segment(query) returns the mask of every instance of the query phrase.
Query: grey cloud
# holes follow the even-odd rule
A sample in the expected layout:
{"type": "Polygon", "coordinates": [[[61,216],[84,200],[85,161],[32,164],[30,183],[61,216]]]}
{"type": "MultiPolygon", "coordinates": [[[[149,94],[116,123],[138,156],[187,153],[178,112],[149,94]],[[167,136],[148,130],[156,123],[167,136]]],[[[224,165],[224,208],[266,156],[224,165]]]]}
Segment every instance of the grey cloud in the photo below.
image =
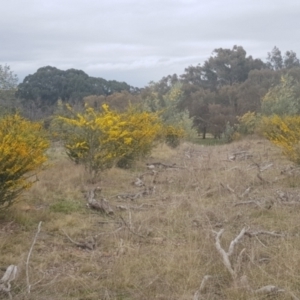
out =
{"type": "Polygon", "coordinates": [[[125,81],[132,85],[143,86],[152,80],[156,81],[169,74],[181,74],[187,66],[204,62],[215,48],[230,48],[235,44],[243,46],[249,55],[264,59],[276,44],[282,51],[291,50],[299,52],[298,36],[300,4],[299,0],[241,0],[214,0],[210,1],[198,0],[91,0],[87,1],[79,0],[43,0],[39,1],[29,0],[15,0],[5,2],[2,16],[0,20],[0,64],[8,63],[21,79],[38,68],[47,65],[52,65],[62,69],[71,68],[81,69],[93,76],[125,81]]]}

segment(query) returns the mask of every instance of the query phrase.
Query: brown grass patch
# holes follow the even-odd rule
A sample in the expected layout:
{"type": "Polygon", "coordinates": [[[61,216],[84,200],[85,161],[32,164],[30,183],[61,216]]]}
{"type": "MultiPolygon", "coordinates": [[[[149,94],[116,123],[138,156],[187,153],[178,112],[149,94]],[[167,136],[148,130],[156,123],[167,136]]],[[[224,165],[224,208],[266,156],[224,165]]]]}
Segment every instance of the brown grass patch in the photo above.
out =
{"type": "MultiPolygon", "coordinates": [[[[272,284],[287,292],[269,296],[278,299],[291,299],[289,291],[300,297],[299,274],[299,219],[300,203],[298,170],[282,156],[279,150],[263,139],[247,139],[227,145],[205,147],[186,143],[176,150],[163,146],[155,150],[147,163],[159,162],[169,166],[175,164],[173,168],[156,168],[155,176],[148,170],[145,162],[140,162],[131,170],[112,169],[102,174],[100,181],[91,185],[83,167],[73,164],[55,148],[49,152],[53,157],[51,166],[39,175],[39,181],[26,194],[23,201],[1,216],[0,227],[0,265],[2,269],[11,264],[20,266],[20,274],[12,284],[13,299],[192,299],[205,275],[213,276],[203,292],[203,299],[265,299],[266,295],[256,295],[234,286],[231,277],[215,247],[215,233],[224,228],[221,243],[225,250],[244,226],[254,231],[262,230],[283,233],[284,237],[261,235],[254,237],[245,236],[237,246],[237,252],[246,247],[241,266],[242,273],[247,276],[249,283],[253,289],[272,284]],[[116,212],[111,217],[87,208],[83,191],[99,186],[103,189],[100,197],[105,197],[116,212]],[[39,221],[44,221],[30,260],[30,281],[33,285],[29,296],[26,292],[25,262],[39,221]],[[80,242],[93,237],[97,247],[92,251],[79,248],[66,237],[62,229],[75,241],[80,242]],[[146,187],[155,187],[155,191],[135,198],[121,196],[138,194],[146,187]],[[131,183],[143,174],[144,187],[136,187],[131,183]],[[248,153],[241,156],[230,159],[234,153],[248,153]],[[117,206],[124,206],[127,210],[119,210],[117,206]]],[[[238,257],[233,254],[232,262],[238,257]]]]}

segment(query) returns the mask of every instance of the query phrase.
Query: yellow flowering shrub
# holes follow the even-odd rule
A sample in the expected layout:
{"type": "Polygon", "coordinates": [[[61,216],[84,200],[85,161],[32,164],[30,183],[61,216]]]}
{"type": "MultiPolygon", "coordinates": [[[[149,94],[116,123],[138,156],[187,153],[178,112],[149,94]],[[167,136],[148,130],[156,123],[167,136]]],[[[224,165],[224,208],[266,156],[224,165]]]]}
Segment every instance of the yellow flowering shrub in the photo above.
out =
{"type": "Polygon", "coordinates": [[[49,147],[49,143],[44,135],[42,125],[39,123],[30,122],[17,114],[15,115],[8,115],[0,119],[0,203],[0,207],[5,208],[11,205],[18,197],[23,190],[28,188],[34,183],[30,178],[31,176],[47,159],[45,155],[45,150],[49,147]]]}
{"type": "Polygon", "coordinates": [[[282,116],[275,115],[268,117],[262,117],[261,129],[264,135],[272,142],[283,149],[283,153],[291,160],[299,164],[300,162],[300,116],[282,116]]]}
{"type": "Polygon", "coordinates": [[[55,121],[61,124],[62,136],[65,142],[65,147],[70,158],[77,163],[84,164],[90,173],[95,176],[102,170],[112,167],[115,163],[125,167],[130,161],[149,153],[157,141],[161,138],[163,130],[163,126],[157,113],[141,112],[131,108],[122,113],[110,110],[108,106],[104,104],[99,112],[90,107],[86,107],[84,113],[73,113],[70,117],[62,116],[58,116],[55,121]]]}
{"type": "Polygon", "coordinates": [[[185,131],[180,127],[177,127],[169,125],[170,126],[165,126],[164,131],[164,135],[166,144],[171,147],[174,148],[178,147],[182,138],[183,139],[185,135],[185,131]]]}

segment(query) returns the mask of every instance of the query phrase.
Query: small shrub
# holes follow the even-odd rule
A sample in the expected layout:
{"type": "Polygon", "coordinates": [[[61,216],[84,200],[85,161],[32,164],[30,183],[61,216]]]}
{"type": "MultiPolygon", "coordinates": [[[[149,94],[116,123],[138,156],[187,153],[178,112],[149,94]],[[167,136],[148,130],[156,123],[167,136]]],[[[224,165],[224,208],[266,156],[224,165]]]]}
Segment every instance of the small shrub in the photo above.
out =
{"type": "Polygon", "coordinates": [[[166,144],[172,148],[175,148],[179,146],[182,139],[185,135],[185,131],[181,128],[177,128],[174,126],[166,126],[165,129],[164,135],[166,144]]]}

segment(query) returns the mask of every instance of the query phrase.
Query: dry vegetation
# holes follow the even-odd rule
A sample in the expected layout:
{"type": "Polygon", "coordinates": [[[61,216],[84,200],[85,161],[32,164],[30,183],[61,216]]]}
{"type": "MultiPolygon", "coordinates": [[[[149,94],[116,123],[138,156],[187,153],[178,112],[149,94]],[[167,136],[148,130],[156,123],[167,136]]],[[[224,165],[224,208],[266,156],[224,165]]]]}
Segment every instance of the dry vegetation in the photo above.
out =
{"type": "MultiPolygon", "coordinates": [[[[272,299],[300,299],[300,242],[299,238],[300,186],[299,169],[284,158],[278,149],[265,140],[257,139],[248,139],[227,145],[205,147],[186,143],[174,151],[165,146],[157,148],[147,162],[139,162],[133,170],[112,169],[102,174],[102,180],[91,185],[83,168],[68,161],[59,147],[53,147],[49,153],[52,164],[39,175],[39,181],[24,196],[24,200],[0,216],[0,257],[1,277],[9,265],[18,265],[19,273],[12,283],[11,294],[13,299],[107,299],[272,299]],[[88,206],[88,197],[95,188],[95,199],[100,210],[95,210],[88,206]],[[102,198],[112,211],[101,210],[102,198]],[[33,243],[40,222],[41,226],[35,243],[33,243]]],[[[8,298],[4,292],[0,297],[8,298]]]]}

